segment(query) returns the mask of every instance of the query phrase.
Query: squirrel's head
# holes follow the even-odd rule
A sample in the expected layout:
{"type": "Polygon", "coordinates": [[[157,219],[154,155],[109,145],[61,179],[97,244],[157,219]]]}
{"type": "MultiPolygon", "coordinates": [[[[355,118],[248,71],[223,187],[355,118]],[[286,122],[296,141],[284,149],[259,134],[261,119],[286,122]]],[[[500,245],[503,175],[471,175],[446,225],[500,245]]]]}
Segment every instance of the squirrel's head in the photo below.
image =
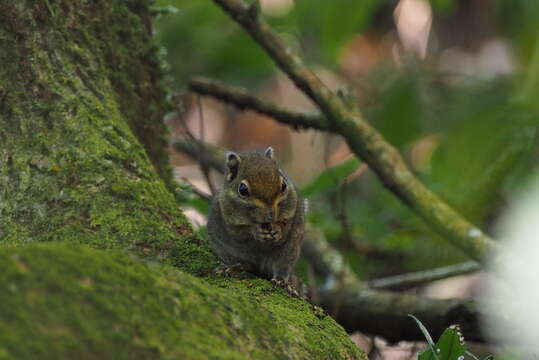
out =
{"type": "Polygon", "coordinates": [[[280,222],[285,222],[293,217],[296,209],[297,195],[293,185],[279,167],[274,157],[274,150],[269,146],[264,152],[252,152],[239,154],[232,152],[226,153],[225,180],[220,197],[222,209],[227,220],[236,225],[274,224],[280,222]]]}

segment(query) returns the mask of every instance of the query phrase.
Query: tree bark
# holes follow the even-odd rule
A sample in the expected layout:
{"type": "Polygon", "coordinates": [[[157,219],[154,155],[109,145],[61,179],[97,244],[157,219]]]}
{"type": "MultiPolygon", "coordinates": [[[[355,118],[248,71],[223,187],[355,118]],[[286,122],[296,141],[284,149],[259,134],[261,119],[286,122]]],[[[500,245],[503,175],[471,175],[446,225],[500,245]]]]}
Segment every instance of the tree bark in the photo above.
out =
{"type": "Polygon", "coordinates": [[[1,304],[0,311],[0,353],[13,358],[209,358],[364,358],[339,325],[303,301],[291,298],[261,278],[225,279],[217,277],[195,277],[189,274],[207,275],[217,263],[206,242],[194,234],[176,202],[167,156],[166,130],[162,120],[166,107],[155,48],[151,41],[151,21],[147,0],[107,1],[58,0],[28,1],[0,1],[0,265],[1,304]]]}

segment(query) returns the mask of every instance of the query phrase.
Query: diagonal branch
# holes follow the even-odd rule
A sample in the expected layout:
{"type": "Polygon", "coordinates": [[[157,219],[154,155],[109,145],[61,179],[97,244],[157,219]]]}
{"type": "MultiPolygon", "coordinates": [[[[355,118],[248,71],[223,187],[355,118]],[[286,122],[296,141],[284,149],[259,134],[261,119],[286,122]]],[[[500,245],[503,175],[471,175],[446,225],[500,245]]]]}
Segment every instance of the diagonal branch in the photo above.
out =
{"type": "Polygon", "coordinates": [[[339,99],[325,86],[319,78],[304,65],[300,57],[276,35],[260,16],[260,11],[256,2],[249,6],[242,0],[212,0],[218,5],[231,17],[244,28],[259,45],[265,49],[268,54],[275,62],[291,79],[296,85],[300,89],[317,104],[325,115],[332,114],[332,107],[334,106],[329,103],[333,101],[340,103],[339,99]]]}
{"type": "Polygon", "coordinates": [[[212,0],[217,4],[231,17],[243,27],[260,46],[264,48],[281,70],[285,72],[294,83],[301,90],[316,104],[330,124],[330,130],[344,137],[351,150],[359,157],[364,160],[377,175],[384,185],[412,209],[446,239],[472,259],[482,261],[487,251],[498,249],[498,245],[492,239],[466,220],[429,190],[414,176],[397,150],[392,146],[370,125],[365,121],[359,111],[350,111],[346,105],[321,82],[319,78],[306,67],[300,57],[276,35],[260,16],[256,5],[248,6],[241,0],[212,0]]]}

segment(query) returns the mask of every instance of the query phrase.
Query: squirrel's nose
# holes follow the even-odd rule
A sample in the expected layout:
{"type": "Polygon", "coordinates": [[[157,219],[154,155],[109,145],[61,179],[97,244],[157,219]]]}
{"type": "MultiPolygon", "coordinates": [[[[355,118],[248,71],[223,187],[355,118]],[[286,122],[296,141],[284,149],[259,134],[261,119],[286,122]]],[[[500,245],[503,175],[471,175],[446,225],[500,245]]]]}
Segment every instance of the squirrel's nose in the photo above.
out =
{"type": "Polygon", "coordinates": [[[275,218],[275,214],[274,211],[270,210],[266,213],[265,220],[269,223],[274,222],[275,218]]]}

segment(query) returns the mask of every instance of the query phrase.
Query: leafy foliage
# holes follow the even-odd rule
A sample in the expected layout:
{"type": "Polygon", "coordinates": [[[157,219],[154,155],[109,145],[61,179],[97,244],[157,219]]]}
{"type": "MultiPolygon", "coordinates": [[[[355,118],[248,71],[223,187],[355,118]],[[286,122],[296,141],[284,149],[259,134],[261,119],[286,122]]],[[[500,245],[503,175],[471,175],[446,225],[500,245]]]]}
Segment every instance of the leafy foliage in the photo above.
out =
{"type": "MultiPolygon", "coordinates": [[[[215,76],[223,80],[230,80],[237,84],[252,85],[257,79],[266,78],[272,74],[274,70],[272,63],[260,48],[236,25],[229,21],[211,1],[169,0],[157,0],[158,10],[168,9],[172,6],[179,11],[169,12],[157,20],[157,39],[168,51],[167,59],[172,68],[177,85],[181,85],[190,76],[202,73],[215,76]]],[[[347,42],[364,30],[372,20],[376,10],[387,1],[369,0],[365,1],[341,0],[334,1],[315,0],[311,1],[298,1],[292,11],[284,16],[268,17],[269,22],[280,32],[289,45],[304,51],[308,58],[333,66],[337,64],[340,55],[347,42]]]]}
{"type": "MultiPolygon", "coordinates": [[[[399,150],[423,182],[468,219],[489,233],[493,231],[496,220],[514,191],[525,181],[535,164],[538,145],[539,109],[535,100],[538,90],[539,49],[536,27],[539,17],[539,7],[531,1],[519,0],[510,5],[500,0],[491,0],[485,6],[494,37],[503,41],[512,52],[512,71],[502,76],[471,72],[458,76],[458,63],[448,70],[438,68],[447,49],[442,43],[443,31],[451,33],[438,24],[452,21],[458,24],[462,4],[453,0],[430,0],[435,26],[430,37],[432,41],[424,61],[406,58],[394,61],[392,52],[366,73],[350,76],[346,82],[360,94],[357,101],[366,118],[399,150]]],[[[386,190],[369,170],[350,182],[348,177],[360,164],[355,160],[348,160],[300,185],[302,192],[310,201],[309,219],[323,229],[328,239],[339,246],[354,269],[362,276],[368,278],[444,265],[463,260],[463,255],[447,245],[404,205],[386,190]],[[356,250],[365,245],[376,248],[381,254],[398,254],[400,261],[387,262],[387,257],[364,256],[356,250]]],[[[258,46],[220,12],[211,1],[158,0],[158,6],[176,6],[178,12],[163,16],[157,20],[157,38],[167,50],[177,86],[182,86],[188,75],[203,73],[231,83],[256,88],[274,76],[275,68],[258,46]]],[[[280,14],[264,14],[265,18],[290,46],[298,50],[314,69],[322,68],[348,77],[340,67],[344,52],[354,39],[378,39],[379,43],[396,36],[393,22],[395,1],[311,1],[295,0],[290,11],[280,14]]],[[[467,53],[460,58],[478,56],[482,48],[470,49],[457,43],[454,47],[467,53]]],[[[359,64],[370,53],[356,54],[359,64]]],[[[482,47],[488,40],[479,40],[482,47]]],[[[193,204],[203,210],[203,204],[193,204]]]]}
{"type": "MultiPolygon", "coordinates": [[[[427,349],[424,350],[418,354],[418,360],[464,360],[466,356],[475,360],[479,359],[468,350],[463,336],[458,325],[453,325],[445,329],[438,341],[435,343],[425,326],[414,315],[409,315],[417,324],[423,333],[428,345],[427,349]]],[[[490,359],[489,355],[486,359],[490,359]]]]}
{"type": "Polygon", "coordinates": [[[465,347],[465,343],[460,341],[461,336],[459,333],[458,327],[452,327],[446,329],[438,341],[435,345],[434,350],[430,348],[420,353],[418,359],[421,360],[447,360],[452,359],[463,360],[466,352],[465,347]]]}

